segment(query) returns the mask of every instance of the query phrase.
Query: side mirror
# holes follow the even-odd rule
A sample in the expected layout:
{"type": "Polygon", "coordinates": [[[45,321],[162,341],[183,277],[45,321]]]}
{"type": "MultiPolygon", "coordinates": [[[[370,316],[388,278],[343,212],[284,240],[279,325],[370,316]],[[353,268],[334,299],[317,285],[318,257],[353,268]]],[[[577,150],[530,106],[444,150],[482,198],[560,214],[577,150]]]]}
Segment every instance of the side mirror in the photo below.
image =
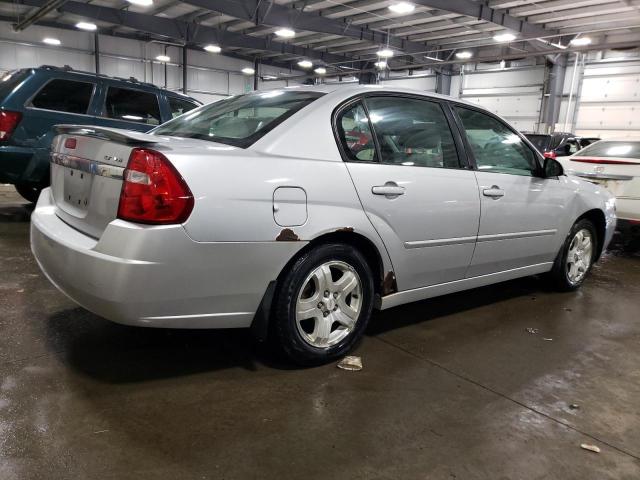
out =
{"type": "Polygon", "coordinates": [[[550,158],[544,158],[544,174],[545,178],[551,178],[560,176],[564,174],[564,170],[561,164],[557,160],[550,158]]]}

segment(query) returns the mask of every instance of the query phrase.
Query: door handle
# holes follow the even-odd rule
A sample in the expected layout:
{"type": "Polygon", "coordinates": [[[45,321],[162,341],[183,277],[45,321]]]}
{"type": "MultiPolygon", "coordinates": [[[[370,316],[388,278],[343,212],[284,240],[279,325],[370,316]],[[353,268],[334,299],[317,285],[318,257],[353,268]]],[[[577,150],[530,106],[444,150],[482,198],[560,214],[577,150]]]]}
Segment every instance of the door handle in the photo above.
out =
{"type": "Polygon", "coordinates": [[[405,194],[405,187],[399,186],[394,182],[390,181],[383,185],[377,186],[373,186],[371,190],[374,195],[383,195],[389,198],[394,198],[401,195],[405,194]]]}
{"type": "Polygon", "coordinates": [[[500,189],[500,187],[494,184],[491,188],[483,189],[483,195],[488,197],[497,198],[503,197],[505,194],[504,190],[500,189]]]}

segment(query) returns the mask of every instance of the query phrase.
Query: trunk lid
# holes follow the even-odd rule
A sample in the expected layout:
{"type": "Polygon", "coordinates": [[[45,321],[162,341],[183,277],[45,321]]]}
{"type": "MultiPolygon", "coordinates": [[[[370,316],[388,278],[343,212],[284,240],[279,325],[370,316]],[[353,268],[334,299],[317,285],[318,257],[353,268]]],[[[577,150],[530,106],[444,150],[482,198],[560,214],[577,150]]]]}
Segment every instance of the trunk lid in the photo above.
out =
{"type": "Polygon", "coordinates": [[[99,238],[107,225],[117,217],[118,208],[124,173],[132,148],[168,142],[167,138],[143,133],[111,128],[70,125],[56,125],[55,130],[57,134],[52,144],[51,157],[51,187],[56,207],[56,214],[69,225],[95,238],[99,238]]]}
{"type": "Polygon", "coordinates": [[[579,156],[575,155],[568,158],[565,164],[569,173],[583,178],[592,182],[603,186],[612,193],[615,197],[634,196],[640,195],[640,159],[620,157],[579,156]]]}

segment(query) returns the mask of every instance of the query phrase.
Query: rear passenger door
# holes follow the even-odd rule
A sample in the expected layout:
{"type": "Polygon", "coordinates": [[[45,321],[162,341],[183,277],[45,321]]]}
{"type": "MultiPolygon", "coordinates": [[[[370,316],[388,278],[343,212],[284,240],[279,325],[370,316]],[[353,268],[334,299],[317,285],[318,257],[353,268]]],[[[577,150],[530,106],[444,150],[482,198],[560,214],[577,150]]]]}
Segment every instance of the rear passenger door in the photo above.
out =
{"type": "Polygon", "coordinates": [[[474,174],[459,157],[455,138],[450,126],[451,118],[439,102],[420,97],[375,94],[366,96],[345,106],[336,116],[335,125],[344,158],[366,213],[383,240],[393,263],[399,291],[462,279],[471,261],[477,232],[480,211],[477,186],[474,174]]]}
{"type": "Polygon", "coordinates": [[[163,123],[160,111],[158,94],[144,90],[107,84],[104,94],[100,114],[100,119],[97,124],[103,126],[141,131],[145,132],[163,123]]]}
{"type": "Polygon", "coordinates": [[[465,133],[470,153],[476,165],[476,173],[481,201],[481,215],[476,248],[467,277],[473,277],[550,262],[554,260],[559,242],[558,237],[568,233],[559,231],[564,208],[570,203],[571,190],[564,187],[557,178],[542,178],[538,156],[521,138],[516,132],[496,117],[485,112],[464,106],[455,106],[454,110],[465,133]]]}

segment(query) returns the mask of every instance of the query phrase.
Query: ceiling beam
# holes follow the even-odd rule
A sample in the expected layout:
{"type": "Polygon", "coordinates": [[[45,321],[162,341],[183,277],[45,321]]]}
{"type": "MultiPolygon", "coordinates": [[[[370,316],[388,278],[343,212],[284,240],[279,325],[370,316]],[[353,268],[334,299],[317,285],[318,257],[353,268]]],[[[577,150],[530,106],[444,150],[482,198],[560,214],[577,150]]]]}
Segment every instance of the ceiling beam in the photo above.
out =
{"type": "Polygon", "coordinates": [[[528,36],[545,36],[556,32],[546,29],[542,26],[533,24],[528,22],[523,18],[516,18],[504,12],[490,7],[483,3],[477,3],[470,0],[412,0],[415,4],[438,9],[472,17],[492,23],[503,27],[506,29],[528,36]]]}
{"type": "Polygon", "coordinates": [[[27,17],[17,23],[14,27],[14,31],[18,32],[23,30],[27,28],[34,23],[45,16],[49,13],[65,3],[66,0],[49,0],[38,7],[33,11],[28,14],[27,17]]]}
{"type": "MultiPolygon", "coordinates": [[[[145,14],[73,1],[68,1],[59,7],[58,11],[113,24],[189,44],[218,44],[222,47],[233,47],[258,50],[286,54],[334,63],[354,61],[353,58],[331,54],[291,44],[276,42],[268,38],[261,38],[205,26],[179,20],[145,14]]],[[[21,0],[22,4],[39,7],[47,3],[42,0],[21,0]]]]}
{"type": "Polygon", "coordinates": [[[284,5],[257,0],[246,0],[242,2],[235,0],[186,0],[186,3],[218,12],[243,20],[252,22],[256,25],[265,25],[273,27],[285,27],[300,30],[344,36],[381,45],[387,44],[406,53],[421,52],[425,49],[424,44],[392,36],[387,40],[387,33],[372,30],[364,26],[354,26],[348,20],[327,18],[318,12],[309,12],[284,5]]]}

